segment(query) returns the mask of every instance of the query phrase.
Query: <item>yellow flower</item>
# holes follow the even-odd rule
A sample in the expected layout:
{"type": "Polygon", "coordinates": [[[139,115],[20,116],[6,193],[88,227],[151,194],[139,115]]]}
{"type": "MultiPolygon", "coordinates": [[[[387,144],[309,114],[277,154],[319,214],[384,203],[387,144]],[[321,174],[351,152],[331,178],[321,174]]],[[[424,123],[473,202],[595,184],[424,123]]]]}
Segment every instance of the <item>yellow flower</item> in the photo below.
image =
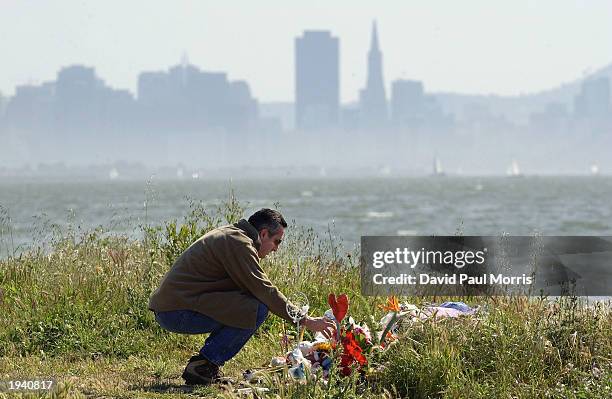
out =
{"type": "Polygon", "coordinates": [[[313,345],[313,349],[319,351],[327,351],[327,352],[331,351],[331,344],[327,342],[318,342],[313,345]]]}

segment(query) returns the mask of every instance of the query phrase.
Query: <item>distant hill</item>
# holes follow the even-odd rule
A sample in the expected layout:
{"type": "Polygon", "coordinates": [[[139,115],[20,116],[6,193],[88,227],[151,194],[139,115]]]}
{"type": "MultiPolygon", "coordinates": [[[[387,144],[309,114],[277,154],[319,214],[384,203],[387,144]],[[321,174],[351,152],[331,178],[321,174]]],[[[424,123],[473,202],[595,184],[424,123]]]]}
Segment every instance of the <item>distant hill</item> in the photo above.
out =
{"type": "Polygon", "coordinates": [[[463,119],[468,112],[486,107],[492,115],[505,117],[517,123],[525,123],[528,119],[530,113],[543,110],[551,101],[565,104],[568,110],[572,113],[574,97],[580,92],[581,85],[584,80],[597,77],[608,77],[612,83],[612,64],[611,64],[595,72],[584,77],[548,90],[535,93],[518,96],[474,95],[467,95],[451,93],[433,93],[446,112],[453,114],[459,119],[463,119]]]}

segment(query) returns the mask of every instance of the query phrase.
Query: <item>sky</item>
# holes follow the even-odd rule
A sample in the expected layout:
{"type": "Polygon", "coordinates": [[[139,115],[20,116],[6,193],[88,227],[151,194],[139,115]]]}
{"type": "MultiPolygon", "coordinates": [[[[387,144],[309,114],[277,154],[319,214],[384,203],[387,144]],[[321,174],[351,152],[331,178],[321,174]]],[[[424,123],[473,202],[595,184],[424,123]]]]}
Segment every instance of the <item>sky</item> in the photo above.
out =
{"type": "Polygon", "coordinates": [[[366,80],[366,60],[372,21],[377,20],[387,91],[395,78],[422,80],[427,91],[478,94],[516,95],[540,91],[577,79],[612,62],[612,0],[430,0],[426,1],[406,0],[363,1],[357,0],[320,0],[298,1],[280,0],[168,1],[0,0],[0,94],[13,95],[16,84],[37,84],[54,79],[61,66],[80,64],[95,67],[98,75],[110,86],[135,92],[138,74],[143,71],[164,70],[179,63],[185,53],[190,63],[206,71],[225,71],[231,80],[247,80],[254,96],[263,102],[292,101],[294,97],[294,40],[305,30],[330,30],[340,41],[341,101],[355,101],[366,80]]]}

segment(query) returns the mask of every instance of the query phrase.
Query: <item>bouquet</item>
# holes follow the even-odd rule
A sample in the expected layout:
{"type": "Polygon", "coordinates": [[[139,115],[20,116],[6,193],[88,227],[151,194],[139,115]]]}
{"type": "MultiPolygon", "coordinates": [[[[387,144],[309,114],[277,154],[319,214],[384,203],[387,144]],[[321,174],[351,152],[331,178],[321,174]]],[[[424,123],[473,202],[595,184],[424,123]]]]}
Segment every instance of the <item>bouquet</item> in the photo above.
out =
{"type": "Polygon", "coordinates": [[[368,363],[367,355],[369,355],[374,345],[370,331],[366,323],[359,324],[350,316],[347,322],[343,323],[345,317],[350,303],[345,293],[337,297],[333,294],[329,294],[328,299],[328,303],[331,308],[331,315],[326,311],[326,316],[336,322],[336,345],[341,343],[340,367],[340,371],[343,376],[347,376],[351,374],[354,369],[363,372],[368,363]]]}

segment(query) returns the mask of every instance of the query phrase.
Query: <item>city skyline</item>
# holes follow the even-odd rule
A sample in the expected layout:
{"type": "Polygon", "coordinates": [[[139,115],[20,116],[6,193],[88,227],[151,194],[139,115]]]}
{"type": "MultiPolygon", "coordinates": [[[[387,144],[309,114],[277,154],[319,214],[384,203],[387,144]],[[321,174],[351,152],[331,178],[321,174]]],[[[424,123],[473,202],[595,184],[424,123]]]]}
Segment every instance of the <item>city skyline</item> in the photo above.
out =
{"type": "Polygon", "coordinates": [[[234,1],[228,7],[182,1],[176,6],[169,2],[147,2],[146,12],[140,12],[144,3],[131,2],[119,8],[118,3],[84,4],[70,1],[57,5],[34,1],[24,4],[8,1],[3,6],[0,21],[4,73],[0,78],[0,91],[5,97],[12,96],[17,85],[51,80],[62,66],[76,64],[95,66],[111,87],[136,92],[136,75],[144,70],[154,70],[176,64],[185,51],[192,63],[208,71],[227,71],[230,78],[249,81],[254,95],[263,102],[290,101],[293,97],[293,39],[306,30],[328,30],[341,41],[341,103],[356,101],[367,73],[363,58],[368,49],[371,20],[377,19],[384,61],[385,90],[390,94],[392,79],[422,80],[431,92],[488,93],[507,95],[539,91],[581,78],[588,68],[592,71],[609,64],[612,32],[606,17],[612,14],[612,3],[601,1],[589,2],[588,6],[567,1],[519,2],[489,6],[482,2],[458,5],[434,1],[427,5],[390,2],[384,10],[362,3],[334,3],[334,8],[320,3],[288,6],[278,2],[268,8],[234,1]],[[139,15],[137,30],[134,25],[133,15],[139,15]]]}
{"type": "MultiPolygon", "coordinates": [[[[450,134],[463,130],[475,132],[485,130],[496,131],[496,127],[528,129],[540,134],[545,132],[557,134],[584,131],[599,134],[610,131],[612,120],[610,96],[611,65],[599,74],[586,78],[570,93],[559,90],[530,98],[541,98],[529,106],[530,97],[523,97],[513,106],[529,112],[526,118],[516,118],[511,102],[503,109],[496,108],[491,97],[428,93],[421,81],[397,79],[391,81],[391,94],[387,103],[381,70],[383,55],[379,47],[375,22],[372,27],[371,47],[368,53],[368,77],[357,104],[341,105],[338,96],[338,39],[323,31],[307,31],[295,40],[296,71],[294,112],[296,130],[389,131],[418,133],[450,134]]],[[[93,67],[70,65],[58,70],[57,79],[38,85],[23,85],[18,87],[15,95],[0,103],[0,132],[5,129],[28,132],[57,131],[75,132],[85,130],[128,132],[132,130],[203,132],[221,129],[237,132],[277,132],[287,129],[284,111],[260,111],[260,102],[252,95],[248,82],[228,80],[226,73],[204,71],[185,60],[165,71],[144,71],[139,74],[137,95],[108,86],[103,78],[98,76],[93,67]]]]}
{"type": "MultiPolygon", "coordinates": [[[[1,108],[0,129],[4,144],[0,150],[1,168],[12,165],[45,164],[93,165],[127,161],[159,166],[184,165],[194,168],[229,167],[236,149],[252,155],[248,159],[249,165],[307,167],[312,172],[312,166],[358,170],[368,164],[385,173],[391,169],[408,170],[431,164],[431,154],[438,155],[461,171],[499,170],[499,163],[518,156],[540,170],[550,170],[552,165],[571,171],[588,162],[596,170],[610,167],[608,150],[612,134],[612,111],[610,99],[611,66],[601,73],[564,90],[500,104],[490,97],[435,94],[428,92],[422,82],[404,79],[391,80],[390,107],[376,119],[371,118],[376,107],[376,100],[341,107],[339,123],[325,117],[326,112],[312,114],[317,125],[292,128],[283,125],[283,112],[261,111],[258,99],[251,95],[248,82],[228,79],[225,73],[203,71],[185,60],[165,71],[144,71],[139,74],[138,96],[108,86],[92,67],[73,65],[60,69],[55,80],[39,85],[22,86],[1,108]],[[397,149],[411,148],[411,157],[398,156],[397,149]],[[567,148],[579,148],[569,163],[567,156],[567,148]],[[513,116],[517,110],[529,112],[524,120],[513,116]],[[338,148],[347,150],[339,155],[338,148]]],[[[384,54],[371,50],[367,58],[374,72],[379,69],[384,54]]],[[[380,93],[382,76],[376,72],[364,87],[380,93]]],[[[311,104],[319,111],[325,103],[316,98],[311,104]]],[[[333,43],[335,39],[327,32],[317,32],[333,43]]],[[[376,49],[377,40],[371,40],[372,50],[376,49]]]]}

